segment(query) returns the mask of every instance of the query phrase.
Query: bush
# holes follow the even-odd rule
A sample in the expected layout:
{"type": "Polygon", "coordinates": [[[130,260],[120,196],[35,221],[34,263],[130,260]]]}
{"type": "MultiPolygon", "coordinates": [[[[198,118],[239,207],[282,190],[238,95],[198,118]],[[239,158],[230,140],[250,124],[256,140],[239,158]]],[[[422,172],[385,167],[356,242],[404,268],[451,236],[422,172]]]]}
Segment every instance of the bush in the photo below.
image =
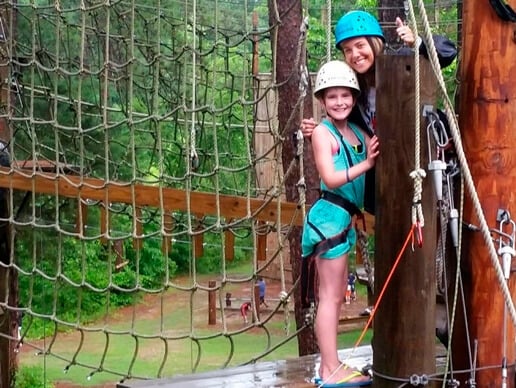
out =
{"type": "Polygon", "coordinates": [[[49,381],[45,379],[45,374],[43,368],[38,366],[24,366],[20,367],[16,374],[15,383],[15,388],[54,388],[53,384],[49,381]]]}

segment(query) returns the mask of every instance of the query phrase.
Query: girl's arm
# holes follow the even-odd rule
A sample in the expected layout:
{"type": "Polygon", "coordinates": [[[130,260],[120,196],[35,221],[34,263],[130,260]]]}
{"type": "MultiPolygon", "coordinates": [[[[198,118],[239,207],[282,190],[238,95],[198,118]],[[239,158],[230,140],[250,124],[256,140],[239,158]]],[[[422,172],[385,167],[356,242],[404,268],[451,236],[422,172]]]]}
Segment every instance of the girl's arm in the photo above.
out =
{"type": "Polygon", "coordinates": [[[312,136],[312,145],[316,166],[321,179],[329,189],[333,189],[351,181],[358,177],[374,166],[375,160],[379,153],[378,146],[378,139],[375,135],[370,140],[366,135],[367,158],[366,160],[346,170],[336,171],[333,161],[332,146],[336,141],[333,135],[324,126],[320,125],[314,129],[312,136]]]}

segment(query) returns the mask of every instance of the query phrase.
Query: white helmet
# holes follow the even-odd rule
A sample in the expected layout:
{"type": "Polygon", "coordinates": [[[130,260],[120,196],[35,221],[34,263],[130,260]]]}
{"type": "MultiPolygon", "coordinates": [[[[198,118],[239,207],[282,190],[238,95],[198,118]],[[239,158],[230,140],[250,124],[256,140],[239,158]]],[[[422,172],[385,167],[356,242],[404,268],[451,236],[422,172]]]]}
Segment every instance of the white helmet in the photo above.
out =
{"type": "Polygon", "coordinates": [[[359,93],[360,89],[357,77],[355,71],[345,62],[338,60],[334,60],[326,63],[321,67],[317,75],[315,84],[314,93],[315,97],[319,97],[321,91],[327,88],[334,87],[348,87],[359,93]]]}

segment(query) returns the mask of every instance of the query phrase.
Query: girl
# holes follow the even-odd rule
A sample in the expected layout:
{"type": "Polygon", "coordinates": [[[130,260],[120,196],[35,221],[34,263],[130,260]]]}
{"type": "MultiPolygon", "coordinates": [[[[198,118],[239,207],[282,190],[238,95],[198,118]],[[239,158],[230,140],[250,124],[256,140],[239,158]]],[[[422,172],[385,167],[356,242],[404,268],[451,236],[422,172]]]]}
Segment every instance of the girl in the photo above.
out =
{"type": "Polygon", "coordinates": [[[357,100],[360,90],[356,74],[350,66],[341,61],[330,61],[321,67],[317,75],[314,94],[326,111],[327,118],[312,131],[312,144],[315,162],[321,181],[321,198],[312,206],[305,219],[302,238],[303,263],[315,262],[318,275],[318,301],[315,328],[321,359],[319,372],[321,387],[336,387],[370,385],[371,381],[368,377],[342,366],[338,357],[337,342],[338,324],[342,302],[342,291],[347,285],[347,263],[348,253],[355,243],[356,237],[354,230],[351,226],[353,216],[358,213],[363,204],[365,181],[365,173],[372,168],[379,153],[377,136],[368,137],[362,129],[347,120],[357,100]]]}

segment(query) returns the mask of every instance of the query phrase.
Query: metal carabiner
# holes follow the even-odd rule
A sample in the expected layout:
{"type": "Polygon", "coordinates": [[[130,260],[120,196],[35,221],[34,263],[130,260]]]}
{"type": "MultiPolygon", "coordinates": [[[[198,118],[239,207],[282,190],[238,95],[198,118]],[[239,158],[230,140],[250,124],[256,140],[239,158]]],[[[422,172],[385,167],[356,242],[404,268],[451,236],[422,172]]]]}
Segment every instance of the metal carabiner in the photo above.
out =
{"type": "Polygon", "coordinates": [[[422,230],[421,223],[418,221],[415,226],[416,230],[416,241],[419,248],[421,248],[423,245],[423,235],[422,230]]]}
{"type": "Polygon", "coordinates": [[[418,220],[413,226],[412,232],[411,243],[412,251],[414,251],[414,242],[415,240],[417,245],[420,249],[423,245],[423,237],[421,224],[418,220]]]}

